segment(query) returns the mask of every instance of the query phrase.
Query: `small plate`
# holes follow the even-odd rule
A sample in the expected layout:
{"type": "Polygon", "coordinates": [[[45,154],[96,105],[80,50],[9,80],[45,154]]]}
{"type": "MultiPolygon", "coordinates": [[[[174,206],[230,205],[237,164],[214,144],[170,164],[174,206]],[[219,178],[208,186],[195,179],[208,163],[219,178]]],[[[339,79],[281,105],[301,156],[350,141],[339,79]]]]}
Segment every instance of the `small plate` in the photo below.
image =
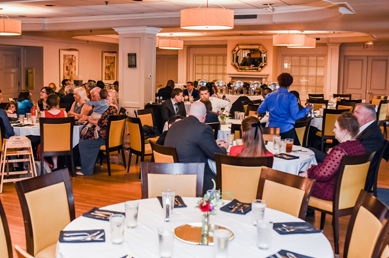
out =
{"type": "MultiPolygon", "coordinates": [[[[175,237],[181,241],[185,243],[186,243],[194,245],[201,245],[201,237],[202,223],[198,222],[194,223],[190,223],[186,224],[180,226],[175,229],[175,237]]],[[[209,244],[207,245],[213,245],[213,231],[217,229],[225,229],[229,231],[230,231],[230,240],[231,242],[234,238],[234,233],[229,229],[228,228],[213,224],[210,224],[209,235],[209,244]]]]}

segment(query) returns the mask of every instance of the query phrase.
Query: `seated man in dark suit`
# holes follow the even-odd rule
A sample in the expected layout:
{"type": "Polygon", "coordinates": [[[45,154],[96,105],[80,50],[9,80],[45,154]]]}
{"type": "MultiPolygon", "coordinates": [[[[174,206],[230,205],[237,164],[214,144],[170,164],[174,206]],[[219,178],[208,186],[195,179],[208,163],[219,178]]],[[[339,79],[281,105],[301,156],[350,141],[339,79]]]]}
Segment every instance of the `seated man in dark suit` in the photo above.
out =
{"type": "Polygon", "coordinates": [[[171,98],[163,102],[161,106],[161,112],[163,123],[164,123],[169,120],[169,118],[175,115],[180,115],[184,117],[186,117],[186,112],[184,103],[182,102],[183,94],[181,89],[177,88],[172,90],[171,94],[171,98]]]}
{"type": "MultiPolygon", "coordinates": [[[[370,192],[374,182],[374,175],[378,161],[379,155],[383,147],[384,143],[384,137],[382,133],[380,128],[375,121],[376,115],[375,107],[373,105],[364,103],[357,105],[354,111],[354,115],[358,120],[360,128],[359,133],[356,138],[365,148],[366,152],[369,153],[376,152],[369,169],[368,174],[366,179],[365,190],[370,192]]],[[[311,150],[315,151],[315,156],[318,162],[323,162],[327,154],[312,148],[311,150]]]]}
{"type": "Polygon", "coordinates": [[[196,100],[200,99],[200,95],[198,90],[194,88],[193,82],[187,82],[187,86],[185,90],[183,91],[183,95],[188,97],[193,96],[194,101],[198,101],[196,100]]]}
{"type": "Polygon", "coordinates": [[[206,116],[205,123],[215,123],[219,122],[218,115],[216,113],[212,112],[212,103],[208,100],[201,100],[202,104],[203,102],[206,107],[206,111],[207,115],[206,116]]]}
{"type": "Polygon", "coordinates": [[[161,98],[164,100],[166,100],[170,98],[171,93],[175,86],[175,84],[173,80],[169,80],[167,83],[167,86],[158,90],[157,96],[163,97],[161,98]]]}
{"type": "MultiPolygon", "coordinates": [[[[168,129],[169,129],[174,123],[179,121],[185,118],[180,115],[175,115],[169,119],[168,122],[168,129]]],[[[168,132],[168,130],[167,130],[161,134],[156,142],[156,143],[160,145],[164,145],[165,139],[168,132]]]]}
{"type": "Polygon", "coordinates": [[[214,135],[211,127],[205,124],[204,123],[206,116],[206,108],[204,104],[200,102],[194,102],[191,107],[188,117],[172,125],[167,134],[165,141],[165,146],[176,147],[177,152],[180,163],[205,163],[204,185],[203,188],[204,193],[213,187],[212,180],[216,178],[216,176],[211,170],[208,164],[208,159],[215,160],[215,153],[226,154],[226,150],[228,147],[228,143],[222,139],[214,140],[214,135]]]}
{"type": "Polygon", "coordinates": [[[66,112],[69,112],[70,109],[74,101],[75,101],[74,96],[74,86],[70,85],[65,87],[65,94],[67,95],[61,95],[60,100],[60,107],[66,107],[66,112]],[[61,105],[62,104],[64,105],[61,105]]]}

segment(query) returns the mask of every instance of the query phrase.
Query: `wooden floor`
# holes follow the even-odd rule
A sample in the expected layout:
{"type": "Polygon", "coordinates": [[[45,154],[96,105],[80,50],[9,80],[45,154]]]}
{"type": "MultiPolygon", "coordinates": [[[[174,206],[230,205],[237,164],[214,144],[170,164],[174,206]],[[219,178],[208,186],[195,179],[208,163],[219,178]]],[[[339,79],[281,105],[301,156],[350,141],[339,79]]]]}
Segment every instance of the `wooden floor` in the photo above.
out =
{"type": "MultiPolygon", "coordinates": [[[[99,165],[96,165],[96,170],[94,176],[77,176],[72,182],[77,218],[94,207],[101,207],[129,200],[137,199],[141,199],[141,185],[139,179],[139,165],[135,165],[135,158],[132,158],[132,162],[129,175],[127,175],[122,165],[112,165],[112,176],[108,177],[106,163],[101,169],[99,165]]],[[[4,185],[3,193],[0,194],[0,198],[4,206],[11,233],[12,245],[18,245],[25,249],[25,239],[22,215],[16,191],[13,183],[8,183],[4,185]]],[[[387,162],[382,161],[378,179],[378,187],[389,188],[389,166],[387,162]]],[[[349,216],[340,219],[340,257],[342,257],[345,237],[349,220],[349,216]]],[[[324,234],[333,245],[333,235],[331,223],[332,216],[327,215],[324,234]]],[[[316,217],[308,219],[316,228],[319,228],[320,218],[320,213],[316,211],[316,217]]],[[[147,157],[145,161],[150,161],[147,157]]]]}

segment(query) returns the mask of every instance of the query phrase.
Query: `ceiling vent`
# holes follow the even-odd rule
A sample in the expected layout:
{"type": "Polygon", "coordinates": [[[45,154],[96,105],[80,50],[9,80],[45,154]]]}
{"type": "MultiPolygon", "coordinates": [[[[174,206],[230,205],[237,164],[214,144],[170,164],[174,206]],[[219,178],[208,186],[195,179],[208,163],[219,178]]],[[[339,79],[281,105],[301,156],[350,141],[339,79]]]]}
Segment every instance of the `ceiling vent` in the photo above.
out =
{"type": "Polygon", "coordinates": [[[234,19],[257,19],[257,15],[234,15],[234,19]]]}

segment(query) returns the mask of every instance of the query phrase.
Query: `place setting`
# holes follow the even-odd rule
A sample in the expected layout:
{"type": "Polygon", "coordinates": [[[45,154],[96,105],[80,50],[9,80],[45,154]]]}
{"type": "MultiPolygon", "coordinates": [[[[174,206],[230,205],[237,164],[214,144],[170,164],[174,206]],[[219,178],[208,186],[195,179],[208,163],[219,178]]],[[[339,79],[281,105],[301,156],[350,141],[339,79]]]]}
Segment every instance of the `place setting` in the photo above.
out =
{"type": "Polygon", "coordinates": [[[66,231],[61,231],[60,233],[59,242],[64,243],[76,243],[97,242],[105,242],[105,233],[104,229],[98,229],[94,230],[86,230],[66,231]]]}

